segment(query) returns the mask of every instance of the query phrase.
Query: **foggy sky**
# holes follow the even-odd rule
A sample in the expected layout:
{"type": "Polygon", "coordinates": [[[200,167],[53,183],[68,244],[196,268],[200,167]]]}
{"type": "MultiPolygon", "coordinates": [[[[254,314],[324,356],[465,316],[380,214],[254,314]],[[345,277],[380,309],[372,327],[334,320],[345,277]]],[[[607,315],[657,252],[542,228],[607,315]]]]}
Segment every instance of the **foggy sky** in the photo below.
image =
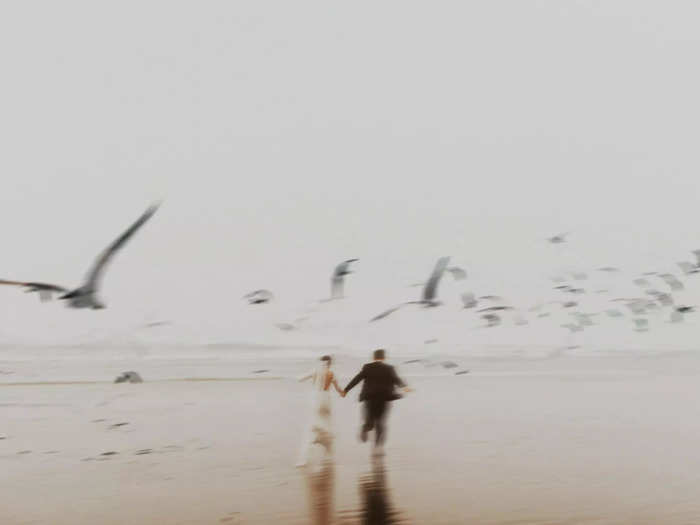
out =
{"type": "MultiPolygon", "coordinates": [[[[11,288],[0,289],[0,338],[5,342],[77,341],[94,334],[122,332],[146,320],[171,319],[177,322],[163,338],[174,341],[196,333],[201,340],[285,340],[270,323],[292,319],[313,301],[328,296],[330,272],[338,261],[355,256],[361,259],[347,285],[348,302],[323,313],[331,325],[316,330],[339,344],[378,312],[419,292],[405,285],[424,279],[438,256],[449,255],[471,273],[468,283],[443,283],[441,294],[452,305],[420,319],[454,326],[462,288],[511,295],[527,304],[553,272],[615,264],[634,272],[668,268],[700,245],[696,216],[700,183],[697,148],[700,76],[695,65],[700,48],[696,22],[699,9],[693,2],[472,1],[468,2],[211,2],[38,2],[6,5],[0,25],[3,88],[0,95],[3,249],[0,278],[78,284],[96,255],[155,199],[165,199],[162,208],[114,260],[106,274],[101,295],[109,308],[102,311],[72,311],[11,288]],[[268,310],[251,310],[239,297],[256,288],[270,288],[279,298],[268,310]],[[554,247],[545,237],[571,230],[570,244],[554,247]]],[[[418,317],[412,313],[367,331],[368,341],[402,338],[418,317]]],[[[525,338],[536,340],[545,328],[530,327],[525,338]]],[[[423,325],[416,337],[436,331],[423,325]]],[[[693,340],[683,328],[680,343],[693,340]]]]}

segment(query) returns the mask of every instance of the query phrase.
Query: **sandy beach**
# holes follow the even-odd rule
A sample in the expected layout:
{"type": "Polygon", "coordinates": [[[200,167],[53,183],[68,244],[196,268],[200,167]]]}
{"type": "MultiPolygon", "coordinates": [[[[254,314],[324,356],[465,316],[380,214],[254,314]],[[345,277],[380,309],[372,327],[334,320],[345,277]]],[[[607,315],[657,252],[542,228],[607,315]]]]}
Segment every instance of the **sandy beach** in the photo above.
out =
{"type": "MultiPolygon", "coordinates": [[[[144,384],[111,384],[114,370],[137,369],[140,358],[90,362],[69,378],[56,358],[53,377],[33,377],[27,372],[39,365],[19,358],[1,362],[0,409],[3,413],[0,446],[4,489],[0,494],[0,521],[10,524],[213,523],[247,524],[324,522],[318,512],[331,516],[329,523],[514,523],[531,524],[588,523],[696,523],[700,518],[700,504],[696,497],[700,479],[700,409],[696,401],[700,390],[700,354],[680,353],[672,355],[564,356],[548,359],[472,359],[465,375],[393,360],[416,392],[393,405],[386,454],[381,466],[372,463],[368,446],[357,442],[360,408],[354,391],[346,399],[334,398],[336,448],[333,460],[306,470],[293,467],[308,409],[308,390],[294,378],[305,369],[308,359],[220,360],[216,363],[157,359],[140,361],[144,384]]],[[[342,383],[348,380],[363,360],[341,355],[336,369],[342,383]]]]}

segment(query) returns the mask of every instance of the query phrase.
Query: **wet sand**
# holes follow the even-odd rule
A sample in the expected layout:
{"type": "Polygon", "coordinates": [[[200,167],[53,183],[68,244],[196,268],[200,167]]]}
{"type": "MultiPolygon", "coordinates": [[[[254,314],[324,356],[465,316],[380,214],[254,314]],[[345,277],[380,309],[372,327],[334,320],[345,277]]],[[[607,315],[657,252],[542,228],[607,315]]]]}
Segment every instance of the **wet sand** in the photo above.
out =
{"type": "MultiPolygon", "coordinates": [[[[345,399],[334,398],[335,457],[308,470],[293,468],[306,417],[308,389],[291,378],[227,382],[224,364],[218,381],[167,380],[165,370],[159,381],[132,384],[91,383],[25,384],[6,375],[0,389],[0,461],[4,484],[0,496],[0,522],[68,524],[117,523],[227,523],[231,524],[308,523],[554,524],[569,523],[687,524],[700,522],[700,404],[700,356],[683,354],[665,357],[600,357],[523,360],[472,361],[467,375],[423,374],[421,369],[403,365],[400,369],[417,392],[393,405],[385,459],[380,463],[371,461],[369,447],[356,441],[360,412],[354,391],[345,399]]],[[[337,373],[345,382],[361,361],[341,358],[337,373]]],[[[274,362],[258,365],[275,375],[274,362]]]]}

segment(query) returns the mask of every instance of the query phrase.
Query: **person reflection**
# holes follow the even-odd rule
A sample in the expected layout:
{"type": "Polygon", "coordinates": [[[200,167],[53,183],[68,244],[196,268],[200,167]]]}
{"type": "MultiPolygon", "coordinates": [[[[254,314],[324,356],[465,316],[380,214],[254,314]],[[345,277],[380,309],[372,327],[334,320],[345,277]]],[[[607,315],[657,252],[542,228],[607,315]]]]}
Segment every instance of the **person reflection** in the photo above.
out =
{"type": "Polygon", "coordinates": [[[360,478],[359,483],[362,503],[363,507],[361,513],[361,523],[364,525],[396,525],[404,522],[396,511],[392,508],[389,496],[389,489],[387,484],[385,463],[382,456],[374,456],[372,459],[372,466],[371,471],[360,478]]]}
{"type": "Polygon", "coordinates": [[[332,458],[323,458],[317,471],[307,467],[306,479],[308,488],[309,502],[309,509],[312,525],[331,525],[333,522],[333,499],[335,467],[332,458]]]}

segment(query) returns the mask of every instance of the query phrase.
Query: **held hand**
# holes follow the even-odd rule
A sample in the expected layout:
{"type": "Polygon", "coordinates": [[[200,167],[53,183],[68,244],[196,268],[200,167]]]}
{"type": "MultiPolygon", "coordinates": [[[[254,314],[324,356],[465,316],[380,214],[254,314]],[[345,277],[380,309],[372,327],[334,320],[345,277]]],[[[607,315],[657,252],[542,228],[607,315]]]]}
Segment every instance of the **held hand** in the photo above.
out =
{"type": "Polygon", "coordinates": [[[408,387],[404,387],[403,389],[404,393],[410,393],[414,391],[412,388],[408,387]]]}

